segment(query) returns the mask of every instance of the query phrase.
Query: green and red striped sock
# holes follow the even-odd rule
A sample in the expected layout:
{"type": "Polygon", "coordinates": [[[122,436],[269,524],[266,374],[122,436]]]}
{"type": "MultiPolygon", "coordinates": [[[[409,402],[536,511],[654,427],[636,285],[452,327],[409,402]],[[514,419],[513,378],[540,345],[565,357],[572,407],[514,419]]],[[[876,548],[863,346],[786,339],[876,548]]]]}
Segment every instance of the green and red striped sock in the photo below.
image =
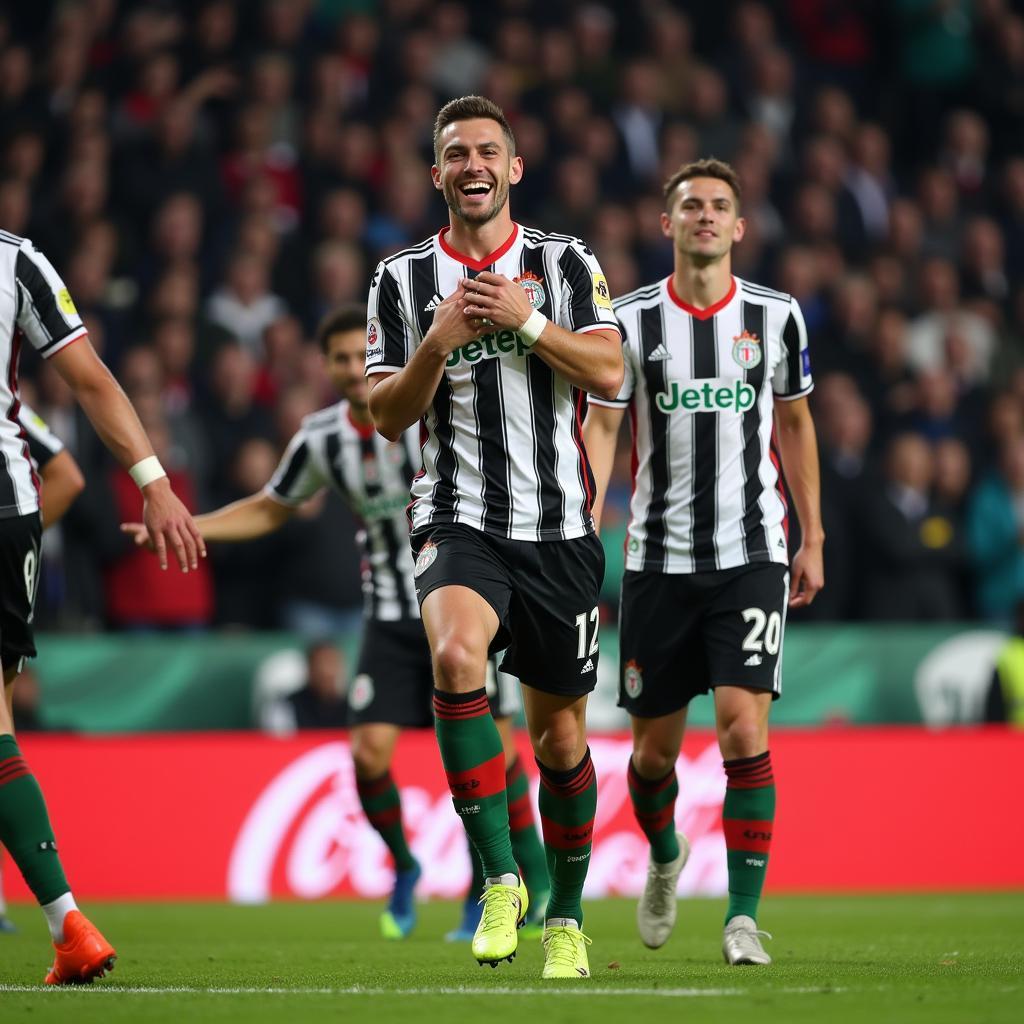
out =
{"type": "Polygon", "coordinates": [[[454,806],[479,856],[487,879],[508,873],[519,875],[510,840],[508,807],[506,795],[504,755],[500,736],[491,715],[485,689],[462,694],[446,693],[435,689],[433,700],[436,734],[454,806]]]}
{"type": "Polygon", "coordinates": [[[675,766],[662,778],[654,780],[646,779],[639,774],[631,756],[627,772],[628,788],[636,820],[650,843],[652,857],[655,863],[667,864],[679,857],[680,849],[675,827],[675,804],[679,790],[675,766]]]}
{"type": "Polygon", "coordinates": [[[48,904],[70,891],[57,851],[54,835],[41,789],[24,760],[12,734],[0,735],[0,842],[6,847],[40,905],[48,904]]]}
{"type": "Polygon", "coordinates": [[[545,851],[537,832],[529,789],[529,780],[522,766],[521,760],[517,755],[506,771],[506,787],[511,841],[514,855],[531,894],[546,892],[550,887],[545,851]]]}
{"type": "Polygon", "coordinates": [[[546,914],[546,918],[572,918],[582,927],[582,892],[590,861],[597,796],[596,775],[588,748],[582,760],[572,770],[556,771],[537,761],[541,776],[539,807],[551,886],[551,891],[546,914]]]}
{"type": "Polygon", "coordinates": [[[775,809],[776,793],[769,751],[759,755],[724,762],[727,784],[723,808],[723,827],[727,849],[729,894],[726,922],[739,915],[745,915],[755,920],[768,864],[775,809]]]}
{"type": "Polygon", "coordinates": [[[379,834],[393,856],[396,871],[402,872],[414,868],[417,862],[410,851],[404,831],[402,819],[401,796],[389,770],[374,779],[356,779],[357,791],[362,808],[369,823],[379,834]]]}

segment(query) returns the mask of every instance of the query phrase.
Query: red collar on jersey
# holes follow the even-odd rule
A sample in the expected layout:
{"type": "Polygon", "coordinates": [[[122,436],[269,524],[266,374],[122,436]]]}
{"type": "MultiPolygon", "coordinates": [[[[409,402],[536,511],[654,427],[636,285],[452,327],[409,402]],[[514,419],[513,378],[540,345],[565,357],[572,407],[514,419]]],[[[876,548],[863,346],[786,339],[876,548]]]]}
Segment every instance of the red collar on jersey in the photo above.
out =
{"type": "Polygon", "coordinates": [[[368,438],[373,436],[375,429],[373,422],[366,424],[357,421],[352,414],[351,405],[346,410],[347,417],[350,423],[355,429],[358,435],[362,438],[368,438]]]}
{"type": "Polygon", "coordinates": [[[712,305],[701,310],[687,303],[680,298],[674,289],[673,277],[669,276],[667,280],[667,290],[672,301],[689,314],[700,320],[705,320],[713,316],[727,305],[732,299],[736,292],[736,282],[734,277],[730,276],[730,288],[724,297],[712,305]]]}
{"type": "Polygon", "coordinates": [[[502,257],[512,247],[517,237],[519,225],[514,223],[511,233],[501,246],[480,260],[476,260],[454,249],[446,240],[446,234],[450,231],[450,226],[446,226],[441,229],[438,236],[439,245],[447,255],[475,271],[482,271],[502,257]]]}

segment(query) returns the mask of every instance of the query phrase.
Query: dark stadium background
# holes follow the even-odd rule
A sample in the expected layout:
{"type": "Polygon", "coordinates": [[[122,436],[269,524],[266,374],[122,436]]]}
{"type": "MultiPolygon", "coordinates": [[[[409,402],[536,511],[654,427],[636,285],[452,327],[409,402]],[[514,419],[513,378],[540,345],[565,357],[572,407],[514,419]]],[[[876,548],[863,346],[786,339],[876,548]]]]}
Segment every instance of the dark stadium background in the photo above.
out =
{"type": "MultiPolygon", "coordinates": [[[[816,384],[812,400],[822,453],[827,589],[787,632],[785,696],[773,715],[795,744],[816,743],[874,765],[869,787],[910,770],[909,757],[944,757],[963,766],[956,793],[967,805],[1020,762],[1020,743],[967,729],[923,730],[1002,716],[990,683],[1024,588],[1024,4],[998,0],[563,3],[497,0],[484,4],[341,0],[84,1],[0,4],[0,228],[32,238],[62,273],[98,347],[134,402],[178,491],[199,512],[261,488],[302,415],[333,401],[311,336],[320,317],[340,302],[364,300],[375,261],[437,230],[447,215],[429,181],[432,115],[450,96],[479,91],[501,103],[513,124],[527,173],[512,195],[516,220],[582,236],[599,255],[614,296],[671,271],[671,252],[658,229],[662,181],[682,162],[710,154],[732,161],[742,179],[747,236],[734,255],[735,273],[796,295],[807,319],[816,384]]],[[[154,882],[92,869],[81,835],[92,829],[61,765],[73,765],[86,733],[126,734],[88,740],[87,751],[124,785],[156,776],[172,802],[176,777],[150,766],[194,756],[196,780],[263,770],[250,794],[331,737],[273,740],[223,730],[281,729],[280,696],[303,681],[303,646],[323,634],[336,638],[353,666],[361,611],[354,520],[332,495],[269,540],[215,549],[199,574],[161,573],[118,532],[124,483],[53,370],[25,355],[21,389],[83,466],[88,486],[60,527],[47,535],[37,617],[40,655],[17,712],[85,896],[147,893],[154,882]]],[[[606,507],[608,557],[601,683],[592,708],[596,729],[622,729],[615,701],[615,611],[629,483],[625,439],[606,507]]],[[[922,885],[1022,885],[1019,857],[988,858],[974,851],[922,885]]],[[[911,854],[902,866],[875,862],[862,885],[912,883],[911,854]]],[[[425,745],[395,773],[437,767],[425,745]]],[[[193,892],[225,894],[220,875],[194,883],[193,892]]],[[[378,883],[348,880],[337,891],[373,893],[378,883]]],[[[216,822],[227,783],[201,812],[216,822]]],[[[697,764],[710,737],[698,734],[687,754],[697,764]]],[[[982,830],[991,805],[972,804],[982,830]]],[[[894,804],[890,820],[916,828],[894,804]]]]}

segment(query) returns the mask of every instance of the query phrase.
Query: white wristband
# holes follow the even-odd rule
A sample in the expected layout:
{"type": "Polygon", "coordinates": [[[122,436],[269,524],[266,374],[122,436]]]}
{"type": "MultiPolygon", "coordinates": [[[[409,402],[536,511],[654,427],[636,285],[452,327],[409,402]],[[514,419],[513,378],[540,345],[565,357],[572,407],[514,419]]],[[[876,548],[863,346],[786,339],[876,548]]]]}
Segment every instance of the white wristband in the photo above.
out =
{"type": "Polygon", "coordinates": [[[534,310],[518,330],[520,336],[527,347],[532,347],[539,339],[549,321],[539,310],[534,310]]]}
{"type": "Polygon", "coordinates": [[[129,469],[129,473],[136,485],[141,489],[158,479],[165,477],[166,473],[157,457],[153,455],[139,461],[129,469]]]}

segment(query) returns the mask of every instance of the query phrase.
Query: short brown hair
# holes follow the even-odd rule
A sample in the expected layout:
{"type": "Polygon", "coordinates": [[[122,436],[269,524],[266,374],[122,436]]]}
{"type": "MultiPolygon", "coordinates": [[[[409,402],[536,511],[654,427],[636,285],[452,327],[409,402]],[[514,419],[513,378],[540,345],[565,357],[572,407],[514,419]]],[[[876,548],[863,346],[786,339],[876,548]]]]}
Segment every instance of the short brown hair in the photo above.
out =
{"type": "Polygon", "coordinates": [[[327,314],[321,321],[317,328],[316,337],[322,352],[327,355],[329,340],[334,334],[358,330],[365,331],[367,320],[365,306],[353,303],[343,305],[327,314]]]}
{"type": "Polygon", "coordinates": [[[440,163],[439,137],[444,128],[455,122],[473,119],[491,119],[499,124],[507,142],[510,156],[514,156],[516,151],[515,138],[511,127],[502,109],[488,98],[476,95],[468,95],[451,100],[442,107],[436,117],[433,135],[435,162],[440,163]]]}
{"type": "Polygon", "coordinates": [[[741,188],[738,176],[734,168],[727,162],[714,158],[708,158],[683,164],[664,184],[663,191],[666,207],[670,206],[672,195],[682,182],[695,178],[702,177],[718,179],[724,181],[732,190],[738,211],[741,200],[741,188]]]}

